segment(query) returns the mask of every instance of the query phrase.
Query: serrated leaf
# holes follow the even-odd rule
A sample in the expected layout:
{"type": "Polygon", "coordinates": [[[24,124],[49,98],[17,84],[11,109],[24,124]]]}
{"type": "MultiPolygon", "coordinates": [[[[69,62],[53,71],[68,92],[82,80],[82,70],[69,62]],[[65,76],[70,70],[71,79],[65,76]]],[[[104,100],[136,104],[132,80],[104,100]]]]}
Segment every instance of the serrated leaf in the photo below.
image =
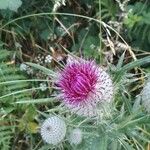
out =
{"type": "Polygon", "coordinates": [[[125,56],[125,50],[119,59],[116,67],[118,68],[116,69],[120,69],[122,67],[125,56]]]}
{"type": "Polygon", "coordinates": [[[150,63],[150,57],[148,56],[145,57],[140,59],[129,63],[125,65],[119,70],[118,71],[116,74],[115,78],[114,79],[117,84],[122,78],[125,73],[130,70],[136,67],[137,67],[150,63]]]}

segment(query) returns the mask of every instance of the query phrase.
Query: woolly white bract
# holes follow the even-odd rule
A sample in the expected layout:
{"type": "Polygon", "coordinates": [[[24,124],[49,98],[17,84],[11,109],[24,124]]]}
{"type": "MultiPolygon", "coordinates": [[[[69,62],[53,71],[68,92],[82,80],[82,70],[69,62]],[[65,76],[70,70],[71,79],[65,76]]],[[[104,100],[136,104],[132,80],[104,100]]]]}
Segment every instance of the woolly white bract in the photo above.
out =
{"type": "Polygon", "coordinates": [[[52,116],[54,117],[51,117],[45,120],[41,127],[41,135],[43,140],[47,143],[51,144],[56,145],[61,142],[64,138],[66,134],[66,125],[64,121],[58,117],[56,116],[52,116]]]}
{"type": "Polygon", "coordinates": [[[83,138],[82,132],[79,128],[75,128],[77,129],[72,130],[68,139],[70,143],[70,144],[74,144],[77,145],[81,143],[82,141],[82,136],[83,138]]]}

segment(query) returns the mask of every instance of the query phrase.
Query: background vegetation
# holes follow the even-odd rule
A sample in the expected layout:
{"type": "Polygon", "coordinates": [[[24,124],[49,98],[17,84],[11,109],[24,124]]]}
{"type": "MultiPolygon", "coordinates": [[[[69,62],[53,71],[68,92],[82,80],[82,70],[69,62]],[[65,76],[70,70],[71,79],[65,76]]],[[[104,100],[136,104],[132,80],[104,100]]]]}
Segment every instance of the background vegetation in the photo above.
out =
{"type": "Polygon", "coordinates": [[[150,68],[149,69],[150,56],[150,4],[149,0],[79,0],[31,0],[12,0],[12,3],[7,0],[0,0],[0,107],[0,149],[5,150],[45,150],[52,149],[51,145],[46,145],[41,139],[39,132],[39,128],[44,119],[51,114],[60,114],[66,117],[66,121],[70,127],[77,126],[83,121],[84,122],[81,126],[85,132],[86,139],[77,147],[72,146],[66,141],[54,148],[58,149],[95,150],[139,150],[150,149],[149,140],[150,142],[150,116],[141,105],[141,101],[137,97],[149,76],[150,68]],[[107,119],[97,125],[97,130],[90,125],[90,121],[75,115],[67,117],[68,112],[61,109],[59,102],[56,102],[53,97],[56,93],[54,89],[49,75],[58,70],[62,64],[65,64],[68,53],[72,53],[78,56],[90,59],[95,59],[99,65],[104,66],[110,73],[117,91],[115,97],[115,104],[114,112],[111,119],[107,119]],[[49,62],[45,61],[49,55],[53,58],[49,62]],[[99,134],[99,138],[93,136],[97,133],[99,134]],[[23,66],[26,62],[30,62],[23,66]]]}

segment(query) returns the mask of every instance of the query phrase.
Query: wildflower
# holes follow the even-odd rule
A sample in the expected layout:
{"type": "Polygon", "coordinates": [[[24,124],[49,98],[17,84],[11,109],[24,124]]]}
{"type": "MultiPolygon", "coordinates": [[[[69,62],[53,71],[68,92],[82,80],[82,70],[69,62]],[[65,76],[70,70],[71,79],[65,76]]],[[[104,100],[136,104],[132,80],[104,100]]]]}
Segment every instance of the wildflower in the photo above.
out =
{"type": "Polygon", "coordinates": [[[82,131],[78,128],[75,129],[71,131],[73,132],[70,133],[69,140],[70,144],[74,144],[77,145],[81,143],[82,141],[82,131]]]}
{"type": "Polygon", "coordinates": [[[45,60],[44,55],[40,54],[38,54],[35,58],[35,62],[39,64],[43,64],[44,62],[44,58],[45,60]]]}
{"type": "Polygon", "coordinates": [[[40,90],[42,91],[46,91],[47,87],[48,86],[44,83],[40,83],[40,90]]]}
{"type": "Polygon", "coordinates": [[[95,64],[95,62],[91,61],[79,60],[75,60],[69,59],[67,64],[64,69],[60,74],[59,78],[58,85],[60,89],[60,98],[63,99],[64,105],[68,107],[73,112],[74,112],[79,115],[84,116],[90,116],[88,117],[96,116],[98,111],[97,112],[97,107],[99,103],[108,102],[109,104],[112,100],[113,94],[113,88],[112,81],[108,74],[100,67],[95,64]]]}
{"type": "Polygon", "coordinates": [[[56,145],[61,142],[64,138],[66,133],[66,125],[64,121],[58,117],[56,116],[52,116],[54,117],[51,117],[45,120],[41,127],[41,133],[42,139],[46,142],[50,144],[56,145]]]}
{"type": "Polygon", "coordinates": [[[150,113],[150,82],[147,82],[147,83],[144,87],[142,91],[141,98],[142,96],[142,104],[146,110],[146,111],[150,113]]]}
{"type": "Polygon", "coordinates": [[[45,58],[45,63],[51,63],[52,59],[52,56],[51,55],[47,55],[45,58]]]}

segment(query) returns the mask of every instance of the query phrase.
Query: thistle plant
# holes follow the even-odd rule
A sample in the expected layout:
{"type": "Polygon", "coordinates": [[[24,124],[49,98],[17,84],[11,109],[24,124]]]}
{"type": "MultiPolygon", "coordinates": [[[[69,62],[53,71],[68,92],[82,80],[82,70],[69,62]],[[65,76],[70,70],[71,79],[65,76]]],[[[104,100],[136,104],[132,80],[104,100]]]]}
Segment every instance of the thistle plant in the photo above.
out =
{"type": "Polygon", "coordinates": [[[0,46],[7,50],[0,50],[0,118],[0,149],[5,150],[15,149],[20,150],[24,150],[28,149],[35,150],[51,150],[55,149],[62,150],[144,150],[149,149],[150,135],[150,111],[149,106],[150,102],[149,81],[144,86],[145,78],[149,71],[147,63],[150,63],[150,57],[142,57],[150,53],[141,51],[143,46],[139,46],[138,50],[129,46],[122,36],[134,46],[138,47],[138,44],[150,47],[144,40],[137,40],[136,34],[144,38],[149,28],[147,25],[144,29],[142,23],[149,25],[148,19],[148,2],[133,2],[117,0],[113,1],[109,0],[79,1],[75,0],[71,1],[61,0],[47,1],[33,0],[32,2],[23,0],[0,0],[0,7],[1,25],[0,30],[1,37],[0,46]],[[133,28],[135,32],[140,28],[136,28],[136,22],[141,25],[140,30],[134,35],[130,35],[130,29],[123,26],[134,24],[133,28]],[[134,13],[123,22],[123,19],[126,15],[126,5],[131,6],[134,13]],[[137,18],[138,15],[142,21],[137,18]],[[137,94],[139,99],[136,100],[137,94]]]}
{"type": "MultiPolygon", "coordinates": [[[[121,57],[117,65],[118,69],[115,75],[113,76],[109,73],[105,71],[103,67],[99,66],[93,61],[69,56],[66,64],[62,66],[57,72],[50,71],[51,80],[54,84],[55,93],[53,97],[55,102],[59,102],[59,105],[54,103],[54,108],[47,110],[52,113],[57,113],[65,118],[65,126],[63,123],[54,117],[55,119],[50,118],[44,122],[41,128],[41,134],[42,138],[46,143],[51,144],[57,146],[60,142],[65,147],[67,147],[75,145],[78,150],[83,150],[87,148],[97,150],[97,147],[101,147],[102,144],[105,149],[111,149],[111,145],[117,145],[119,146],[118,150],[124,149],[126,146],[130,149],[135,148],[135,145],[131,146],[126,140],[133,140],[138,134],[143,135],[142,140],[145,140],[144,146],[148,140],[146,136],[141,130],[143,126],[143,122],[147,124],[149,121],[149,116],[145,115],[140,111],[134,113],[134,110],[130,104],[128,98],[125,94],[127,93],[126,89],[135,79],[127,79],[133,77],[125,72],[138,64],[142,64],[143,63],[142,59],[138,61],[128,64],[122,67],[120,66],[123,60],[121,57]],[[54,129],[52,133],[47,131],[47,125],[54,129]],[[110,117],[106,117],[108,112],[112,112],[111,113],[110,117]],[[140,124],[136,130],[133,126],[138,126],[140,124]],[[115,100],[119,103],[115,105],[115,100]],[[64,144],[64,141],[68,142],[68,144],[64,144]],[[72,129],[73,126],[76,129],[72,129]],[[62,136],[58,135],[61,133],[62,136]],[[117,82],[117,84],[113,82],[117,82]]],[[[26,63],[29,65],[47,72],[47,69],[31,63],[26,63]]],[[[150,58],[144,58],[144,60],[148,60],[150,58]]],[[[141,139],[137,139],[139,143],[141,139]]]]}
{"type": "MultiPolygon", "coordinates": [[[[111,72],[107,72],[94,61],[78,58],[74,58],[68,59],[66,64],[56,72],[39,65],[31,63],[25,63],[29,66],[41,70],[49,76],[47,82],[51,82],[54,90],[53,95],[46,98],[21,101],[17,101],[17,103],[27,104],[32,103],[42,103],[47,102],[43,109],[42,107],[37,110],[38,114],[39,118],[34,117],[32,120],[36,119],[38,122],[40,117],[48,118],[43,123],[40,128],[41,138],[43,142],[43,147],[41,143],[40,145],[44,149],[54,148],[61,146],[69,150],[75,146],[75,149],[79,150],[92,149],[97,150],[98,148],[102,148],[110,150],[117,145],[116,150],[133,149],[142,147],[146,147],[149,140],[148,128],[144,129],[149,122],[149,115],[139,109],[138,112],[134,110],[129,102],[130,99],[126,95],[130,93],[125,89],[137,79],[127,80],[127,77],[132,77],[131,74],[129,76],[126,72],[133,68],[138,64],[142,64],[148,61],[149,57],[121,66],[123,60],[121,57],[117,65],[118,69],[112,77],[111,72]],[[109,107],[112,112],[111,117],[107,118],[105,109],[109,106],[109,107]],[[135,137],[139,145],[134,144],[135,137]],[[104,114],[103,118],[99,119],[100,114],[104,114]],[[123,87],[121,88],[116,88],[115,86],[123,87]],[[49,115],[53,115],[52,117],[48,117],[49,115]],[[141,139],[143,143],[141,147],[141,139]],[[115,89],[119,89],[116,92],[115,89]],[[125,78],[126,82],[123,81],[125,78]]],[[[148,99],[147,95],[149,87],[148,83],[142,91],[143,96],[142,97],[144,106],[147,106],[148,99]]],[[[19,81],[10,81],[14,83],[19,81]]],[[[41,87],[37,89],[41,91],[41,87]]],[[[43,81],[39,80],[40,84],[43,81]]],[[[34,125],[33,122],[29,125],[34,125]]],[[[50,87],[46,91],[47,93],[50,87]]],[[[28,128],[32,126],[28,126],[28,128]]]]}

